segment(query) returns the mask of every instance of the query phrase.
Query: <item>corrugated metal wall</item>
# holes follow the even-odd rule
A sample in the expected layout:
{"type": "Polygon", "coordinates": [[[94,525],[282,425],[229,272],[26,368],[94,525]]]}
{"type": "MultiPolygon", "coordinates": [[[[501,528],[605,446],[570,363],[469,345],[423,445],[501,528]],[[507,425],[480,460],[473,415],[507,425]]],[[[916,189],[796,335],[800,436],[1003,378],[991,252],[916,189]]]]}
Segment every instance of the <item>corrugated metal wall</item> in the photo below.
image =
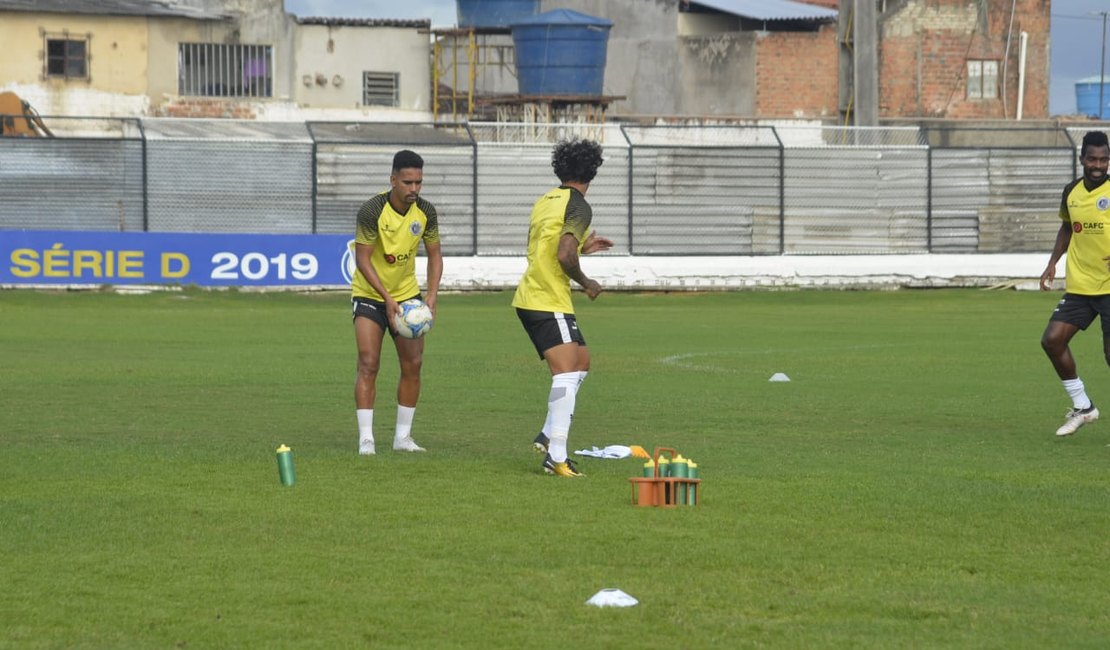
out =
{"type": "Polygon", "coordinates": [[[138,139],[30,139],[0,138],[0,228],[86,230],[144,230],[142,141],[138,139]]]}
{"type": "Polygon", "coordinates": [[[449,126],[345,123],[268,123],[221,120],[144,120],[139,128],[122,129],[113,137],[60,137],[53,139],[0,139],[0,228],[297,233],[352,233],[358,208],[368,197],[387,188],[393,153],[402,148],[413,148],[426,159],[424,195],[438,207],[445,254],[454,255],[523,255],[532,201],[558,183],[549,164],[553,142],[563,137],[589,137],[603,141],[606,161],[588,191],[597,232],[617,242],[611,254],[676,255],[823,254],[933,252],[1017,252],[1050,250],[1059,224],[1057,214],[1061,189],[1078,171],[1075,146],[1082,130],[1036,132],[1045,145],[1021,148],[989,144],[990,139],[922,132],[916,129],[740,126],[663,126],[474,124],[449,126]]]}
{"type": "Polygon", "coordinates": [[[303,123],[240,122],[224,120],[160,120],[143,122],[147,145],[147,205],[149,230],[176,232],[312,233],[312,186],[313,144],[303,123]]]}

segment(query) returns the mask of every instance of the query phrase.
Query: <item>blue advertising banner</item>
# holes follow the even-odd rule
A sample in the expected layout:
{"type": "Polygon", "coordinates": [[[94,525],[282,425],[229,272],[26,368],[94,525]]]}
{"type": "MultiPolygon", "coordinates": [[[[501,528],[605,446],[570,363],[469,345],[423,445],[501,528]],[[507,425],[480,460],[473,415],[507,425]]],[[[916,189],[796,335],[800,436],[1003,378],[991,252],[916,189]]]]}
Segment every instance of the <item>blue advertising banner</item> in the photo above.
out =
{"type": "Polygon", "coordinates": [[[0,285],[82,285],[125,284],[219,286],[295,286],[348,285],[354,269],[352,254],[353,238],[345,235],[292,235],[0,230],[0,285]]]}

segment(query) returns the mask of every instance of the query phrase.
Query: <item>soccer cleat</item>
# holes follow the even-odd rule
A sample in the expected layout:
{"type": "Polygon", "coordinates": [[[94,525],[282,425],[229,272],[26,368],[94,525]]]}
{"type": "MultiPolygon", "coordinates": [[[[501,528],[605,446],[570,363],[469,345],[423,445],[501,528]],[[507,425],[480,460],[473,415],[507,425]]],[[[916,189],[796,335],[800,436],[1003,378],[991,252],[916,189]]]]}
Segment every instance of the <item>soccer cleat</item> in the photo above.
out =
{"type": "Polygon", "coordinates": [[[406,438],[395,439],[393,443],[393,451],[418,452],[423,452],[426,450],[421,447],[410,437],[404,437],[406,438]]]}
{"type": "Polygon", "coordinates": [[[538,453],[547,454],[550,440],[548,436],[541,431],[535,438],[533,442],[533,448],[538,453]]]}
{"type": "Polygon", "coordinates": [[[579,471],[573,462],[568,458],[564,461],[558,463],[554,462],[549,454],[546,453],[542,466],[545,473],[568,478],[583,477],[585,475],[579,471]]]}
{"type": "Polygon", "coordinates": [[[372,439],[370,440],[360,440],[359,447],[359,455],[376,455],[375,447],[375,443],[372,439]]]}
{"type": "Polygon", "coordinates": [[[1056,436],[1067,436],[1072,434],[1085,424],[1092,422],[1098,419],[1100,414],[1097,408],[1093,405],[1085,409],[1072,408],[1067,412],[1065,422],[1056,432],[1056,436]]]}

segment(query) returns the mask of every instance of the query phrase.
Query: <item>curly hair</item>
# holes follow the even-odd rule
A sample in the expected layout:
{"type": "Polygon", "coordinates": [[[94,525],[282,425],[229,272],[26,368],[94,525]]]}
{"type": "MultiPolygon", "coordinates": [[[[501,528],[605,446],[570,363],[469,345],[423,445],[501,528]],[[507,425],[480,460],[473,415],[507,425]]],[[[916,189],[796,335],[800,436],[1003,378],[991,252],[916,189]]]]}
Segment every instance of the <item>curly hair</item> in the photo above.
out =
{"type": "Polygon", "coordinates": [[[1089,131],[1083,136],[1081,147],[1081,156],[1085,155],[1088,147],[1092,147],[1109,146],[1107,136],[1104,132],[1098,131],[1089,131]]]}
{"type": "Polygon", "coordinates": [[[560,182],[571,182],[588,183],[592,181],[603,162],[601,146],[596,141],[573,138],[568,140],[561,140],[555,145],[552,155],[552,166],[560,182]]]}

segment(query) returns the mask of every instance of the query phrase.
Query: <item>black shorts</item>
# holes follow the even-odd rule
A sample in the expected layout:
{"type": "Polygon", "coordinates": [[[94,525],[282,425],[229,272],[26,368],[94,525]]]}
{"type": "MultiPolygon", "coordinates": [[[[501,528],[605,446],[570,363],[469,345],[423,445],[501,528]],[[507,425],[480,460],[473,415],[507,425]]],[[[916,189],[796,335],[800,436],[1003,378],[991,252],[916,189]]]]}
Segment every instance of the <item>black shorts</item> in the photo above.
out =
{"type": "Polygon", "coordinates": [[[1093,322],[1096,316],[1100,316],[1102,329],[1104,338],[1110,337],[1110,295],[1103,295],[1093,296],[1065,293],[1052,314],[1050,321],[1058,321],[1071,324],[1084,331],[1093,322]]]}
{"type": "Polygon", "coordinates": [[[578,326],[574,314],[529,310],[516,308],[517,315],[542,360],[545,351],[555,346],[573,342],[583,346],[587,344],[578,326]]]}
{"type": "MultiPolygon", "coordinates": [[[[397,335],[394,329],[388,322],[386,315],[386,309],[384,301],[378,301],[363,297],[352,297],[352,321],[358,317],[368,318],[379,325],[383,331],[388,332],[394,339],[397,335]]],[[[412,298],[421,298],[420,294],[418,294],[412,298]]]]}

